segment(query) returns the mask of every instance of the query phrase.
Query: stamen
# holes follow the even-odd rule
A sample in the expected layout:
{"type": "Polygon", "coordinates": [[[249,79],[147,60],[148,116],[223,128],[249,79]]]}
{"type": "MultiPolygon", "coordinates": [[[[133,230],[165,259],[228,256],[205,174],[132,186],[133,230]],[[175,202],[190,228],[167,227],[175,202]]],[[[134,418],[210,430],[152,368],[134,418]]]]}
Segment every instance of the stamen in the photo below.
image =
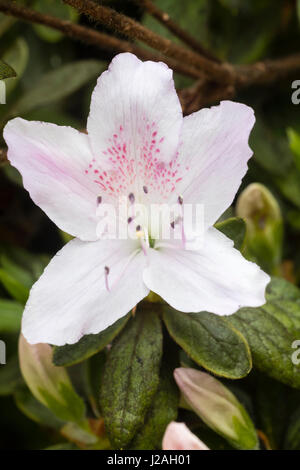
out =
{"type": "Polygon", "coordinates": [[[97,199],[97,205],[100,205],[102,202],[102,196],[98,196],[97,199]]]}
{"type": "Polygon", "coordinates": [[[110,291],[108,280],[108,276],[110,272],[110,270],[108,266],[106,266],[104,267],[105,279],[105,286],[108,292],[110,291]]]}
{"type": "Polygon", "coordinates": [[[148,194],[148,188],[145,186],[143,186],[143,190],[145,194],[148,194]]]}
{"type": "Polygon", "coordinates": [[[145,256],[147,256],[147,244],[145,242],[145,234],[141,227],[141,225],[137,225],[136,228],[137,237],[140,239],[142,249],[145,256]]]}
{"type": "Polygon", "coordinates": [[[183,198],[180,194],[178,197],[178,203],[181,207],[181,235],[182,239],[183,249],[185,249],[186,242],[186,238],[184,228],[184,217],[183,202],[183,198]]]}
{"type": "Polygon", "coordinates": [[[134,204],[135,200],[135,197],[133,193],[130,193],[128,197],[130,203],[133,204],[134,204]]]}

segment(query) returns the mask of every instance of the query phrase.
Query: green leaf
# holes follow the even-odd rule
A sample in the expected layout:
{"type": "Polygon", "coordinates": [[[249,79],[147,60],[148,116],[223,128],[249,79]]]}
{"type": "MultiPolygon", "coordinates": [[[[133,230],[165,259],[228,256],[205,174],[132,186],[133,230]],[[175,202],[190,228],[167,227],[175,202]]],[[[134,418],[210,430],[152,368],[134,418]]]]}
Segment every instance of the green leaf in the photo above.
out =
{"type": "Polygon", "coordinates": [[[233,315],[229,316],[226,320],[245,335],[251,350],[254,366],[258,369],[277,380],[293,387],[300,388],[300,371],[299,366],[293,364],[292,359],[293,350],[292,343],[300,337],[300,290],[283,279],[273,278],[267,289],[266,296],[267,302],[264,306],[257,308],[243,308],[233,315]]]}
{"type": "Polygon", "coordinates": [[[285,442],[284,446],[285,450],[300,450],[300,408],[298,408],[291,417],[289,425],[287,430],[285,442]]]}
{"type": "MultiPolygon", "coordinates": [[[[60,19],[65,21],[76,22],[78,15],[77,11],[59,0],[36,0],[34,6],[35,10],[42,14],[54,16],[60,19]]],[[[54,43],[59,41],[65,36],[61,32],[49,27],[42,25],[35,24],[34,28],[40,38],[48,42],[54,43]]]]}
{"type": "Polygon", "coordinates": [[[226,220],[222,222],[216,223],[215,227],[229,238],[234,241],[234,248],[241,250],[245,237],[246,233],[246,226],[245,221],[241,218],[237,217],[233,217],[226,220]]]}
{"type": "Polygon", "coordinates": [[[19,357],[15,356],[8,360],[7,364],[3,365],[0,365],[0,396],[13,394],[18,387],[24,382],[21,375],[19,365],[18,358],[19,357]]]}
{"type": "MultiPolygon", "coordinates": [[[[166,13],[174,20],[178,22],[182,28],[189,32],[190,34],[203,43],[207,44],[208,40],[208,24],[210,8],[210,4],[209,0],[185,0],[184,2],[171,0],[156,0],[156,5],[166,13]]],[[[167,28],[151,16],[147,14],[144,18],[143,22],[149,29],[174,41],[179,42],[178,38],[171,33],[167,28]]]]}
{"type": "Polygon", "coordinates": [[[0,281],[11,296],[22,304],[25,304],[28,298],[29,294],[29,289],[22,284],[16,279],[11,275],[4,270],[5,269],[0,268],[0,281]]]}
{"type": "Polygon", "coordinates": [[[254,157],[261,167],[271,174],[278,177],[282,177],[286,171],[290,169],[293,160],[288,141],[285,133],[282,133],[282,123],[278,123],[270,118],[260,115],[256,115],[256,123],[250,137],[250,145],[254,152],[254,157]]]}
{"type": "Polygon", "coordinates": [[[62,444],[58,444],[45,448],[45,450],[49,451],[53,450],[55,451],[64,450],[62,451],[71,450],[80,450],[75,444],[71,443],[60,443],[62,444]]]}
{"type": "Polygon", "coordinates": [[[29,57],[29,49],[27,44],[24,38],[18,37],[9,48],[8,48],[3,56],[3,60],[9,64],[14,69],[15,73],[13,77],[10,77],[5,80],[6,86],[6,91],[8,96],[12,92],[19,82],[27,66],[29,57]]]}
{"type": "Polygon", "coordinates": [[[16,73],[13,68],[1,60],[0,61],[0,80],[6,79],[7,78],[11,78],[16,76],[16,73]]]}
{"type": "Polygon", "coordinates": [[[256,388],[255,399],[256,415],[258,420],[257,427],[263,431],[268,438],[271,448],[275,450],[281,448],[283,438],[285,434],[289,413],[289,405],[293,405],[290,392],[294,392],[294,390],[279,382],[272,379],[264,374],[256,373],[254,383],[256,388]]]}
{"type": "Polygon", "coordinates": [[[105,350],[94,355],[90,358],[84,363],[86,365],[85,374],[86,383],[85,384],[85,390],[94,413],[98,418],[101,415],[99,405],[99,393],[103,372],[104,374],[104,369],[107,355],[105,350]]]}
{"type": "Polygon", "coordinates": [[[30,289],[34,281],[34,279],[30,272],[29,272],[25,269],[24,269],[17,264],[15,263],[5,255],[3,254],[0,258],[1,265],[4,270],[26,288],[30,289]]]}
{"type": "Polygon", "coordinates": [[[295,164],[296,164],[298,171],[300,171],[300,134],[298,133],[294,130],[290,128],[287,131],[291,151],[293,152],[295,164]]]}
{"type": "Polygon", "coordinates": [[[54,347],[53,362],[56,366],[68,366],[76,364],[85,360],[102,350],[116,337],[125,326],[130,317],[130,313],[116,322],[105,330],[98,334],[85,335],[78,343],[71,345],[67,345],[60,347],[54,347]]]}
{"type": "Polygon", "coordinates": [[[92,60],[82,60],[65,65],[44,75],[39,82],[30,90],[21,97],[13,107],[11,111],[11,116],[26,114],[36,108],[52,104],[55,102],[65,98],[79,89],[84,85],[101,74],[105,66],[103,62],[92,60]]]}
{"type": "Polygon", "coordinates": [[[173,369],[164,360],[161,368],[159,385],[150,408],[146,416],[144,425],[142,427],[138,432],[130,446],[133,449],[142,450],[157,449],[161,448],[161,444],[164,433],[167,426],[171,421],[175,421],[177,417],[177,413],[179,398],[178,388],[173,378],[173,369]]]}
{"type": "Polygon", "coordinates": [[[45,426],[53,428],[59,430],[63,426],[64,422],[60,420],[47,408],[38,401],[34,397],[31,393],[27,388],[24,387],[17,390],[14,395],[15,400],[18,407],[28,418],[32,420],[45,426]]]}
{"type": "Polygon", "coordinates": [[[104,420],[107,433],[112,445],[117,448],[125,448],[130,442],[139,428],[143,425],[146,413],[150,407],[159,382],[159,372],[162,353],[162,336],[161,323],[158,315],[149,311],[143,310],[130,320],[124,329],[114,342],[106,362],[100,390],[100,406],[104,420]]]}
{"type": "Polygon", "coordinates": [[[76,423],[80,423],[83,421],[85,413],[85,406],[83,401],[75,391],[75,390],[64,383],[57,384],[58,391],[63,401],[58,400],[45,389],[40,388],[39,392],[47,404],[48,408],[55,414],[55,416],[64,421],[68,421],[76,423]]]}
{"type": "Polygon", "coordinates": [[[169,332],[172,337],[197,364],[217,375],[233,379],[237,379],[246,376],[251,369],[251,357],[249,348],[245,339],[241,333],[227,324],[223,318],[208,312],[193,313],[189,314],[181,312],[165,307],[163,313],[163,318],[169,332]]]}
{"type": "Polygon", "coordinates": [[[23,306],[17,302],[10,300],[0,299],[0,333],[17,333],[20,331],[22,312],[23,314],[23,306]]]}

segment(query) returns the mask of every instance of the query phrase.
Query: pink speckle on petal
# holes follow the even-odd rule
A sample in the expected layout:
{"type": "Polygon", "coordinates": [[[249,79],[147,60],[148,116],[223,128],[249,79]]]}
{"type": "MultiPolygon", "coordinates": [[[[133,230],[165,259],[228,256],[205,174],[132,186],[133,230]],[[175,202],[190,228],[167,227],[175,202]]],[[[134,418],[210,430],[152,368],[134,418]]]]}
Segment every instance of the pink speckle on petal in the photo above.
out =
{"type": "MultiPolygon", "coordinates": [[[[109,161],[111,165],[111,170],[101,168],[101,157],[96,162],[94,158],[87,168],[93,168],[93,172],[98,178],[92,181],[105,192],[112,196],[116,196],[130,192],[132,186],[137,181],[139,182],[138,186],[142,188],[147,187],[149,193],[154,192],[164,199],[168,199],[169,195],[175,190],[176,186],[182,179],[182,175],[177,173],[180,168],[178,160],[178,153],[168,164],[157,158],[162,149],[160,147],[165,138],[159,135],[159,131],[155,129],[156,122],[149,123],[144,117],[141,128],[137,129],[138,138],[137,136],[138,145],[134,146],[130,140],[126,135],[126,127],[122,125],[119,126],[119,133],[114,133],[110,139],[107,147],[101,151],[102,158],[109,161]]],[[[84,173],[90,177],[88,169],[84,173]]]]}

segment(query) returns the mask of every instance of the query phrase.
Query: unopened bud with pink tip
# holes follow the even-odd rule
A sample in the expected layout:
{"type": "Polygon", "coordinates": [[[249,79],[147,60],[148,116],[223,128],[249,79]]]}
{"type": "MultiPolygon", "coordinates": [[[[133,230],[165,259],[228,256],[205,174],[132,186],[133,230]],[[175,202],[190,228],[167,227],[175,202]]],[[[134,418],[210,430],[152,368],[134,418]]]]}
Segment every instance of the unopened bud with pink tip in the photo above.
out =
{"type": "Polygon", "coordinates": [[[244,408],[227,387],[224,386],[219,380],[208,374],[192,368],[177,368],[174,372],[174,376],[183,396],[184,400],[195,413],[213,430],[222,436],[233,446],[240,449],[252,449],[257,448],[258,443],[256,430],[248,414],[244,408]]]}
{"type": "Polygon", "coordinates": [[[172,421],[167,427],[163,438],[162,445],[162,450],[209,450],[207,446],[194,434],[192,433],[184,423],[180,423],[172,421]]]}

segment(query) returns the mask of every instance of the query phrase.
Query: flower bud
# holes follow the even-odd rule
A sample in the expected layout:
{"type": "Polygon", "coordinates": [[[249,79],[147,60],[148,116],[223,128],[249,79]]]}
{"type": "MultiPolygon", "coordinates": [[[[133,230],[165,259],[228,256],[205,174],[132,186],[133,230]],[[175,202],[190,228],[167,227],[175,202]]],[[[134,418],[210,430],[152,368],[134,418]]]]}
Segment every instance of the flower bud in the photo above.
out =
{"type": "Polygon", "coordinates": [[[196,436],[190,431],[184,423],[179,423],[172,421],[167,427],[163,438],[162,447],[163,450],[209,450],[207,446],[196,436]]]}
{"type": "Polygon", "coordinates": [[[37,400],[53,411],[56,416],[65,421],[79,422],[83,419],[84,411],[84,405],[81,399],[76,393],[65,368],[54,366],[52,362],[52,348],[47,344],[42,343],[33,345],[28,343],[21,333],[19,340],[19,354],[20,368],[24,379],[30,390],[37,400]]]}
{"type": "Polygon", "coordinates": [[[177,368],[174,372],[175,379],[185,401],[191,408],[209,427],[222,436],[233,446],[240,449],[252,449],[257,448],[258,443],[257,436],[254,426],[249,416],[244,408],[230,391],[219,381],[210,375],[195,369],[187,368],[177,368]]]}
{"type": "Polygon", "coordinates": [[[249,259],[257,263],[267,272],[271,274],[278,274],[279,265],[281,261],[282,252],[283,230],[283,223],[280,208],[276,200],[268,189],[260,183],[253,183],[248,186],[240,195],[237,202],[236,210],[237,216],[241,217],[245,220],[247,227],[247,231],[244,250],[244,255],[249,259]]]}

